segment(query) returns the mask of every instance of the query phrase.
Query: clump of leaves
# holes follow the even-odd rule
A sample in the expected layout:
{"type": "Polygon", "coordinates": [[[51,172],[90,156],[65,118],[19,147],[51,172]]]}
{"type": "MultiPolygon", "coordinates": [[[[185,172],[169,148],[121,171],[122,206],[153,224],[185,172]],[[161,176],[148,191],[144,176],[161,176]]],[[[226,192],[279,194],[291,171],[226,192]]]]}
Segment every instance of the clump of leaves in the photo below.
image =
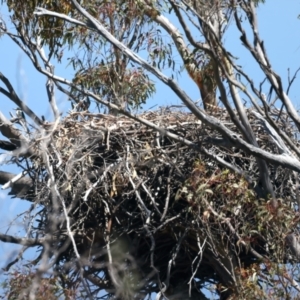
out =
{"type": "Polygon", "coordinates": [[[196,161],[191,176],[186,180],[176,196],[176,201],[186,201],[189,205],[189,210],[196,220],[203,223],[203,235],[208,237],[212,234],[231,242],[239,256],[241,265],[236,271],[241,283],[238,299],[296,299],[291,296],[292,289],[287,289],[289,279],[289,274],[293,273],[286,264],[288,258],[285,245],[285,238],[288,233],[296,229],[299,218],[288,203],[281,199],[271,200],[259,199],[248,183],[243,177],[228,170],[222,170],[218,168],[211,168],[201,161],[196,161]],[[253,258],[242,260],[247,256],[250,247],[261,254],[261,259],[253,258]],[[277,285],[273,286],[275,276],[277,285]],[[229,230],[229,223],[232,229],[229,230]]]}
{"type": "MultiPolygon", "coordinates": [[[[141,108],[141,105],[145,103],[147,99],[155,93],[155,86],[154,82],[150,80],[149,76],[142,70],[138,68],[127,69],[119,65],[111,64],[108,65],[103,63],[87,70],[83,69],[77,73],[73,81],[77,85],[89,90],[96,94],[100,94],[105,99],[110,102],[123,105],[123,108],[141,108]]],[[[79,96],[77,91],[73,89],[72,93],[76,99],[79,96]]]]}
{"type": "Polygon", "coordinates": [[[36,282],[36,285],[34,285],[35,278],[35,274],[31,272],[23,272],[15,271],[10,274],[10,278],[7,282],[3,283],[3,286],[6,291],[6,295],[7,299],[28,299],[31,292],[35,295],[35,299],[45,299],[54,300],[58,299],[59,288],[56,284],[56,278],[44,278],[36,282]],[[31,291],[34,289],[36,291],[31,291]]]}
{"type": "Polygon", "coordinates": [[[267,261],[259,264],[254,264],[248,268],[242,268],[237,272],[240,276],[241,286],[240,284],[241,290],[238,298],[233,296],[232,300],[247,299],[257,299],[266,300],[270,299],[277,300],[285,299],[294,300],[299,299],[298,294],[293,288],[290,284],[291,279],[290,275],[292,271],[293,272],[299,272],[295,270],[293,271],[291,266],[269,262],[271,261],[267,261]]]}
{"type": "Polygon", "coordinates": [[[203,200],[205,200],[213,207],[218,209],[222,216],[226,216],[229,214],[234,213],[237,208],[242,204],[246,205],[246,204],[250,205],[255,201],[256,196],[253,190],[249,188],[248,182],[242,177],[227,170],[222,170],[218,168],[214,169],[210,169],[203,161],[197,161],[190,177],[184,184],[182,188],[177,195],[183,198],[194,208],[203,208],[203,200]]]}
{"type": "Polygon", "coordinates": [[[259,199],[249,184],[243,177],[228,170],[222,170],[218,168],[211,169],[201,161],[197,161],[194,166],[191,176],[186,180],[181,189],[177,192],[176,199],[186,201],[189,205],[189,210],[212,224],[221,223],[228,219],[232,224],[243,241],[254,247],[264,247],[259,251],[268,255],[278,262],[285,259],[285,254],[283,245],[286,235],[296,228],[298,219],[290,205],[281,199],[276,199],[276,207],[273,201],[266,201],[266,199],[259,199]]]}

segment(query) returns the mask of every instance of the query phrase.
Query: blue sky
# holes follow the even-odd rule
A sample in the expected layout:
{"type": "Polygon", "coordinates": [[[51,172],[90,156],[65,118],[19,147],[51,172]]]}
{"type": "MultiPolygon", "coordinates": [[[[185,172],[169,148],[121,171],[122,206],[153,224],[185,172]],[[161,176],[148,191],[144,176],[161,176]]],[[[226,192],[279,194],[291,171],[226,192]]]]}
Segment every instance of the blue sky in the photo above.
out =
{"type": "MultiPolygon", "coordinates": [[[[267,0],[265,5],[261,5],[258,9],[258,16],[260,35],[265,43],[265,47],[272,65],[275,71],[282,76],[283,81],[285,88],[287,85],[287,71],[289,67],[292,74],[300,65],[300,20],[296,19],[300,12],[300,1],[294,0],[267,0]]],[[[48,120],[52,118],[51,111],[49,108],[45,88],[46,78],[41,75],[35,70],[26,56],[15,44],[6,37],[0,38],[0,71],[11,81],[19,95],[39,116],[45,115],[48,120]]],[[[241,45],[238,32],[231,28],[225,37],[225,42],[229,50],[234,56],[239,57],[237,63],[242,66],[246,71],[257,82],[262,81],[262,74],[250,55],[241,45]]],[[[4,232],[13,221],[16,215],[28,207],[25,202],[17,199],[11,200],[5,191],[0,191],[0,232],[4,232]]],[[[180,102],[173,93],[164,85],[158,82],[157,87],[157,93],[145,106],[146,109],[156,105],[160,106],[174,104],[180,104],[180,102]]],[[[178,79],[180,85],[189,95],[194,100],[199,99],[199,93],[198,89],[188,76],[184,75],[178,79]]],[[[0,93],[0,110],[9,118],[8,112],[15,108],[14,104],[0,93]]],[[[291,89],[290,96],[297,109],[300,105],[299,78],[291,89]]],[[[1,259],[0,268],[2,267],[12,248],[4,243],[0,243],[0,255],[1,259]]],[[[62,65],[58,65],[55,70],[56,74],[70,79],[73,72],[71,68],[66,68],[62,65]]],[[[60,109],[65,112],[69,107],[66,96],[58,94],[57,99],[60,109]]],[[[21,233],[20,228],[20,221],[18,221],[18,227],[14,226],[10,233],[21,233]]],[[[4,5],[1,9],[1,14],[6,20],[8,13],[4,5]]],[[[1,166],[1,170],[6,170],[15,171],[10,166],[1,166]]]]}

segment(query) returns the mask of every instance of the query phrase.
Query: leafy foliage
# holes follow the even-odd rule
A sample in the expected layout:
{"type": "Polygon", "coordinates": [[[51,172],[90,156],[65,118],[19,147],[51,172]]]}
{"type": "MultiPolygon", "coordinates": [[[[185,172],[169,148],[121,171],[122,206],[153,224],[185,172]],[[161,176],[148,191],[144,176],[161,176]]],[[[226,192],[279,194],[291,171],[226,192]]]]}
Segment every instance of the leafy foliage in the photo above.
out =
{"type": "MultiPolygon", "coordinates": [[[[66,54],[75,51],[75,55],[67,58],[76,72],[73,84],[78,84],[94,93],[102,95],[114,103],[122,103],[124,108],[139,108],[151,96],[155,93],[155,87],[143,69],[133,66],[126,57],[116,48],[111,49],[110,45],[99,35],[83,27],[74,26],[65,22],[58,18],[36,18],[33,14],[35,8],[40,7],[76,18],[79,20],[83,20],[69,1],[38,1],[5,1],[12,12],[12,19],[18,31],[25,30],[29,36],[40,35],[42,44],[48,46],[51,58],[52,54],[60,63],[66,54]]],[[[166,50],[161,50],[164,46],[159,33],[149,24],[149,17],[144,14],[142,5],[133,1],[117,1],[113,3],[105,1],[83,1],[82,5],[86,5],[87,10],[107,27],[109,31],[129,47],[136,51],[141,51],[148,46],[153,48],[150,54],[153,64],[164,67],[166,56],[166,50]]],[[[73,90],[69,100],[80,98],[81,94],[73,90]]],[[[169,66],[173,63],[169,55],[169,66]]]]}
{"type": "Polygon", "coordinates": [[[64,299],[69,300],[75,299],[75,292],[71,290],[63,289],[58,284],[58,278],[38,278],[35,271],[27,269],[23,269],[21,270],[11,271],[7,279],[2,284],[3,291],[2,294],[1,299],[22,300],[28,299],[34,295],[34,299],[41,300],[47,299],[52,300],[56,300],[61,298],[61,296],[64,296],[64,299]]]}

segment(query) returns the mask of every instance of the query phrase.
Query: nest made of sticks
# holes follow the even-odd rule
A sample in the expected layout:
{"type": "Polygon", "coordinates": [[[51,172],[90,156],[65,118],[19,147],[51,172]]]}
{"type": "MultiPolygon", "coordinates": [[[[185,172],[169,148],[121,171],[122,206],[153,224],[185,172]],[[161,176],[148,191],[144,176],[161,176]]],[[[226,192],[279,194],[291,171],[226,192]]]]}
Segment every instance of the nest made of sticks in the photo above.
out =
{"type": "MultiPolygon", "coordinates": [[[[37,155],[31,160],[35,168],[30,169],[31,178],[39,178],[33,182],[35,193],[34,202],[43,209],[39,211],[37,226],[33,226],[31,234],[40,238],[51,235],[49,242],[56,255],[56,267],[59,272],[72,273],[71,279],[76,281],[79,274],[73,263],[78,259],[70,239],[70,229],[75,241],[77,250],[85,267],[85,276],[107,290],[114,286],[109,265],[113,265],[118,278],[130,278],[132,286],[136,286],[136,279],[145,281],[144,293],[153,292],[150,282],[153,274],[158,270],[161,281],[167,280],[175,287],[183,278],[187,281],[193,276],[198,279],[199,287],[208,278],[220,279],[209,261],[215,246],[213,240],[236,240],[251,229],[259,231],[255,212],[259,209],[269,212],[267,204],[259,200],[244,178],[225,169],[210,157],[214,154],[248,172],[256,186],[260,185],[255,158],[232,146],[228,147],[220,134],[203,124],[190,113],[166,109],[145,113],[139,116],[194,143],[197,147],[189,147],[164,135],[163,130],[157,131],[127,117],[97,114],[86,112],[72,112],[59,124],[45,124],[46,136],[52,138],[45,150],[45,134],[38,134],[32,143],[37,155]],[[192,269],[193,262],[199,251],[198,244],[206,241],[202,261],[197,270],[192,269]],[[215,215],[230,219],[232,224],[237,224],[235,233],[231,232],[226,224],[215,215]],[[49,184],[51,175],[45,166],[45,158],[52,164],[55,181],[49,184]],[[173,258],[177,266],[169,269],[168,264],[173,258]],[[70,223],[68,230],[66,219],[66,210],[70,223]],[[207,150],[210,156],[203,155],[203,148],[207,150]]],[[[291,202],[295,201],[293,172],[278,167],[270,166],[270,176],[278,198],[285,198],[291,202]]],[[[257,119],[249,111],[248,116],[260,146],[271,153],[277,153],[277,148],[257,119]]],[[[298,144],[291,123],[275,110],[271,112],[273,118],[279,117],[276,124],[298,144]]],[[[220,109],[211,113],[233,131],[238,132],[225,110],[220,109]]],[[[237,248],[236,255],[246,264],[255,261],[253,255],[237,248]]],[[[267,241],[257,237],[256,249],[261,253],[265,252],[267,241]]],[[[272,230],[279,232],[275,223],[272,230]]],[[[260,223],[260,231],[265,227],[260,223]]],[[[287,225],[292,220],[286,219],[287,225]]]]}

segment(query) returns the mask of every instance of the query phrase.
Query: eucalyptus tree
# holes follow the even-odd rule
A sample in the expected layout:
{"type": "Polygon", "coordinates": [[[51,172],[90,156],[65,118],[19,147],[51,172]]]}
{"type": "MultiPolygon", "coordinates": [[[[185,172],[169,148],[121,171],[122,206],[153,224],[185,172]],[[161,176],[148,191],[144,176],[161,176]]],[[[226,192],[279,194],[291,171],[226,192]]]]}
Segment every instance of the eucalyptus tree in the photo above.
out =
{"type": "MultiPolygon", "coordinates": [[[[300,291],[296,276],[299,253],[298,235],[299,177],[300,165],[299,138],[300,116],[287,93],[296,76],[284,87],[280,75],[273,69],[259,32],[256,8],[262,1],[242,0],[204,1],[149,0],[113,1],[7,1],[12,18],[1,23],[1,34],[10,37],[26,54],[38,72],[47,78],[46,90],[55,121],[50,123],[42,119],[21,100],[10,81],[1,73],[0,78],[4,86],[0,91],[23,111],[30,123],[23,128],[14,126],[25,122],[15,115],[10,121],[2,113],[0,131],[8,140],[1,141],[0,146],[15,164],[24,166],[21,175],[0,171],[0,181],[14,196],[31,201],[34,208],[41,207],[41,212],[29,216],[38,224],[29,229],[30,237],[22,238],[1,234],[0,240],[24,245],[25,249],[38,246],[43,250],[32,265],[38,265],[36,276],[29,273],[26,287],[31,295],[41,295],[36,283],[43,281],[51,292],[63,293],[70,298],[82,291],[81,297],[90,298],[112,297],[122,299],[145,298],[155,292],[157,299],[205,299],[208,292],[222,299],[269,299],[270,293],[280,298],[300,291]],[[172,116],[161,114],[161,121],[136,112],[156,91],[155,81],[160,81],[177,96],[193,118],[193,128],[189,122],[178,121],[184,112],[171,112],[172,116]],[[228,51],[223,38],[232,26],[238,30],[243,47],[249,52],[266,79],[258,83],[238,65],[237,54],[228,51]],[[186,71],[198,89],[203,105],[197,105],[177,79],[186,71]],[[66,95],[73,105],[69,119],[63,120],[57,107],[55,88],[66,95]],[[74,71],[74,77],[69,80],[56,73],[55,66],[67,60],[74,71]],[[63,289],[53,291],[51,284],[42,275],[50,270],[63,289]],[[147,133],[141,138],[137,133],[137,126],[147,133]],[[96,148],[98,157],[90,155],[96,148]],[[187,156],[179,157],[176,152],[187,156]]],[[[18,277],[11,277],[9,294],[16,295],[18,277]]]]}

